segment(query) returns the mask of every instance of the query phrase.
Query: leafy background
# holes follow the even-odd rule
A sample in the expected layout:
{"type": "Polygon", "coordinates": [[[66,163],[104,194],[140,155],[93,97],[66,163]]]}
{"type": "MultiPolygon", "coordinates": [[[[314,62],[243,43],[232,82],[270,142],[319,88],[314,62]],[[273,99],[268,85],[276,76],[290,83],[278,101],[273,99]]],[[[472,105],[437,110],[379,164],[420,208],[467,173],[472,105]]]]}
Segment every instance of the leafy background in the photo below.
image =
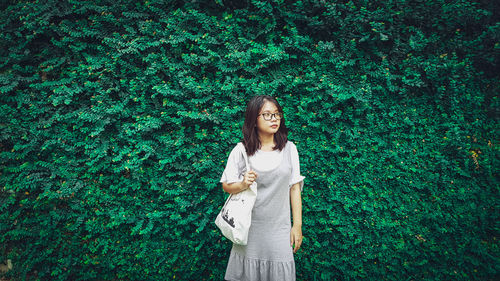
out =
{"type": "Polygon", "coordinates": [[[296,257],[297,280],[494,280],[499,278],[499,147],[498,138],[500,23],[496,1],[277,1],[116,1],[3,1],[0,5],[0,107],[0,182],[0,260],[12,259],[13,269],[2,275],[10,280],[222,280],[231,245],[212,223],[226,196],[218,183],[229,152],[240,139],[245,103],[256,94],[275,95],[284,108],[290,139],[298,146],[302,172],[306,179],[303,193],[305,242],[296,257]]]}

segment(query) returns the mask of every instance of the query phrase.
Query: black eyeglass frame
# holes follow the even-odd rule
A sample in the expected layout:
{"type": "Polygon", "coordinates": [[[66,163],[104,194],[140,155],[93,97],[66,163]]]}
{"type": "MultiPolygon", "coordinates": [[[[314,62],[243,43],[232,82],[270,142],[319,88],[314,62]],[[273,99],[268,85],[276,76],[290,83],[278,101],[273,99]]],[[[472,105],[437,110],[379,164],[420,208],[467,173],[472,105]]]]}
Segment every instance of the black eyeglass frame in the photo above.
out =
{"type": "Polygon", "coordinates": [[[262,115],[263,119],[267,121],[271,121],[273,117],[273,115],[276,119],[277,120],[281,120],[283,117],[283,113],[279,112],[275,113],[271,113],[265,112],[267,113],[258,114],[258,116],[262,115]],[[269,114],[269,119],[266,119],[266,117],[264,117],[265,114],[269,114]]]}

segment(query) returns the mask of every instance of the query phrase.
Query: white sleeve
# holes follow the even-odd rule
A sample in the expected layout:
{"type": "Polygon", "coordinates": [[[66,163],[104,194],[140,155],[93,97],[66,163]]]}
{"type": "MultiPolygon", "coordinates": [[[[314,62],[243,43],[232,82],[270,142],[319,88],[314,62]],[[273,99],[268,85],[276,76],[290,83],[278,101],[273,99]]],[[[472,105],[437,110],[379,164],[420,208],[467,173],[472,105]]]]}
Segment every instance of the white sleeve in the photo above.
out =
{"type": "Polygon", "coordinates": [[[298,152],[296,146],[291,142],[290,141],[291,147],[291,151],[292,173],[291,179],[289,185],[289,187],[296,183],[300,183],[301,192],[303,189],[304,181],[302,181],[306,178],[300,174],[300,165],[298,152]]]}
{"type": "Polygon", "coordinates": [[[221,184],[222,182],[231,183],[236,182],[240,182],[244,179],[245,162],[242,154],[241,145],[236,145],[232,150],[228,158],[225,169],[220,180],[221,184]]]}

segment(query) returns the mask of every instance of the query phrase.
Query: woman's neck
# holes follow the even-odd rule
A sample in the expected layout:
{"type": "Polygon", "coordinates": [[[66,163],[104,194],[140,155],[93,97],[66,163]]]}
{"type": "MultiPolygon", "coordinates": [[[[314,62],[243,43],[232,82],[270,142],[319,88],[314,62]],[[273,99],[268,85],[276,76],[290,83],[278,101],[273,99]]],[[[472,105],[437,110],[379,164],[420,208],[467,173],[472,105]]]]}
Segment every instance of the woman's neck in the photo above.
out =
{"type": "Polygon", "coordinates": [[[266,151],[272,151],[274,146],[275,146],[274,141],[274,134],[267,134],[265,135],[259,135],[259,139],[261,146],[261,150],[266,151]]]}

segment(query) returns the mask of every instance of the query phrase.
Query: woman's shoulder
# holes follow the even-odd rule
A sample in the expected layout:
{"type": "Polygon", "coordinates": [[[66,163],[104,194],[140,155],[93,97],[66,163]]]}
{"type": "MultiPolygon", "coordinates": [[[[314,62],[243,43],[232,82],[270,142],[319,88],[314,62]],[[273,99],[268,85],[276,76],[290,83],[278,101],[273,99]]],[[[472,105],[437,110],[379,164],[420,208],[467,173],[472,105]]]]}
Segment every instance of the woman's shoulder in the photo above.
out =
{"type": "Polygon", "coordinates": [[[290,141],[289,142],[288,140],[286,145],[292,154],[298,154],[298,150],[297,147],[294,142],[290,141]]]}
{"type": "Polygon", "coordinates": [[[290,148],[295,148],[296,150],[296,145],[294,144],[295,143],[289,140],[288,139],[286,145],[292,147],[290,148]]]}
{"type": "Polygon", "coordinates": [[[245,148],[242,142],[239,142],[232,148],[231,153],[239,153],[245,150],[245,148]]]}
{"type": "Polygon", "coordinates": [[[242,152],[246,151],[242,143],[237,143],[236,146],[235,144],[229,154],[228,159],[228,164],[232,165],[241,166],[243,162],[244,157],[242,152]]]}

